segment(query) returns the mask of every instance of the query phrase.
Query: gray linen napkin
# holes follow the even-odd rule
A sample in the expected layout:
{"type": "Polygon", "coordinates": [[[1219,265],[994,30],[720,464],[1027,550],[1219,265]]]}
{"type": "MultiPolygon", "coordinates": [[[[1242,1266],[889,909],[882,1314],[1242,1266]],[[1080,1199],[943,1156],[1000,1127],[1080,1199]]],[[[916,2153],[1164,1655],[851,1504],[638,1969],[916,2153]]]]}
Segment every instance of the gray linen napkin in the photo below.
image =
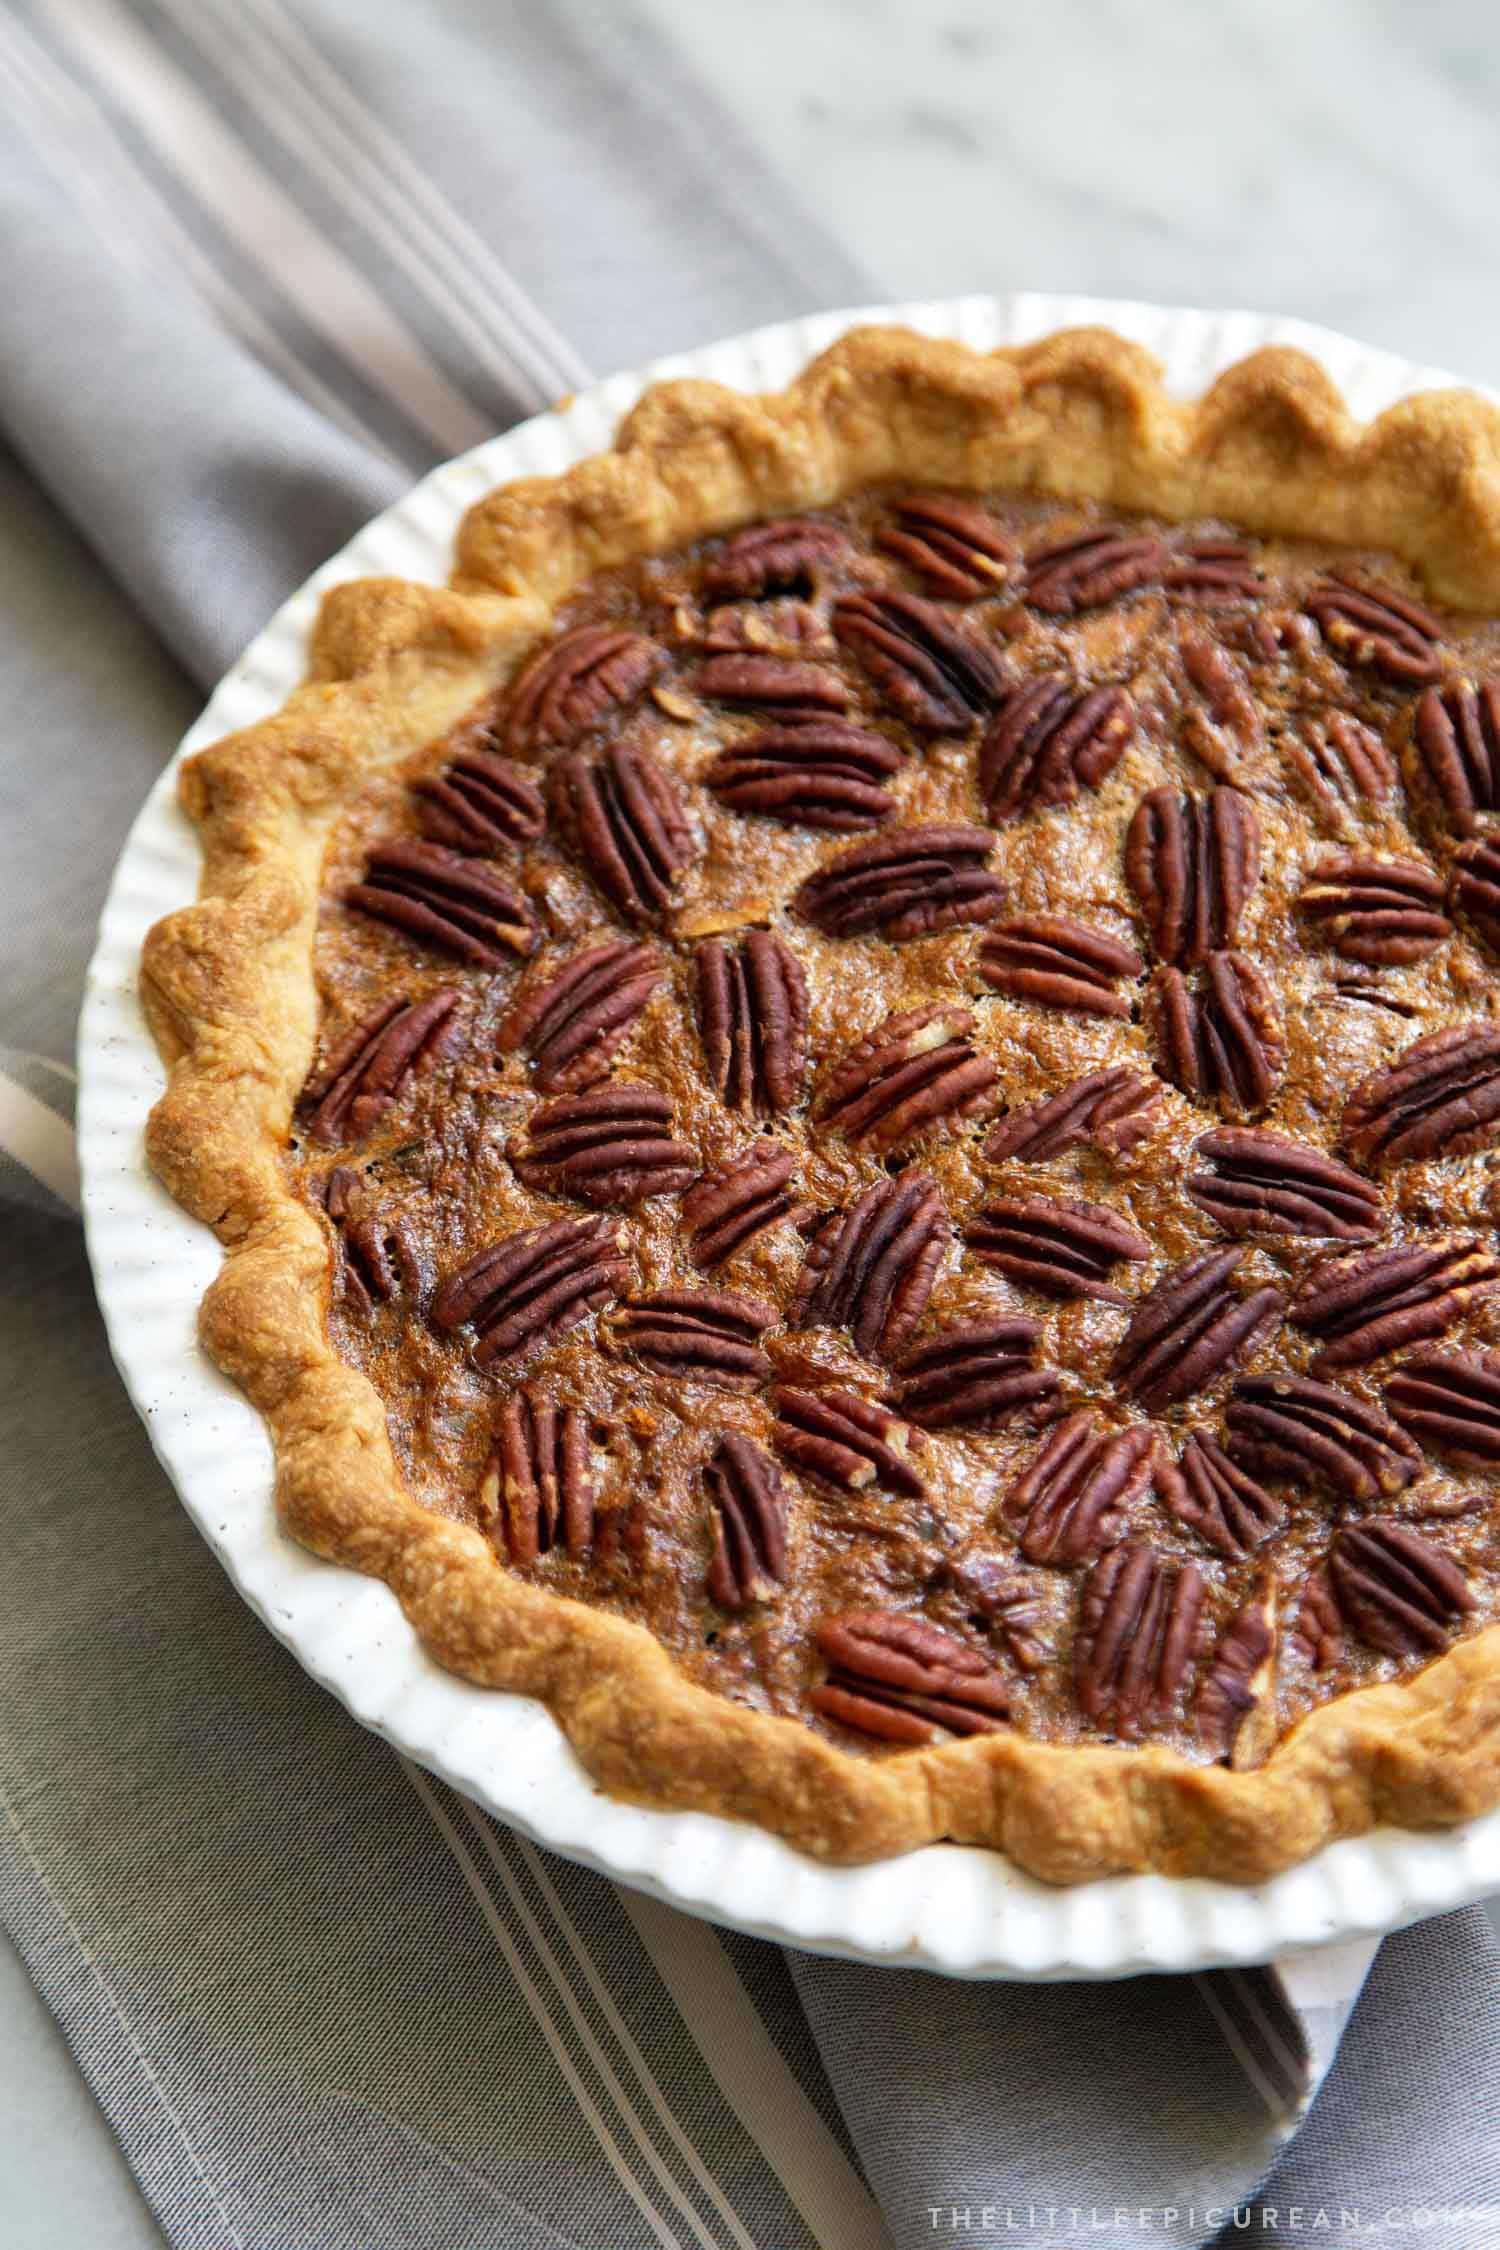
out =
{"type": "Polygon", "coordinates": [[[613,365],[869,291],[627,7],[305,0],[40,0],[0,11],[0,90],[14,125],[0,169],[0,236],[12,310],[0,333],[0,652],[9,725],[0,774],[0,1352],[0,1507],[0,1912],[178,2250],[510,2250],[704,2244],[771,2250],[946,2242],[1271,2240],[1346,2212],[1398,2241],[1443,2204],[1433,2243],[1500,2243],[1500,2141],[1487,2091],[1500,2058],[1493,1940],[1478,1914],[1453,1916],[1387,1944],[1307,2124],[1282,2148],[1332,2055],[1365,1965],[1361,1948],[1269,1973],[1042,1989],[964,1985],[797,1956],[696,1923],[537,1851],[395,1756],[323,1697],[237,1602],[165,1485],[109,1364],[73,1219],[65,1057],[96,913],[129,816],[208,685],[287,590],[422,467],[613,365]]]}

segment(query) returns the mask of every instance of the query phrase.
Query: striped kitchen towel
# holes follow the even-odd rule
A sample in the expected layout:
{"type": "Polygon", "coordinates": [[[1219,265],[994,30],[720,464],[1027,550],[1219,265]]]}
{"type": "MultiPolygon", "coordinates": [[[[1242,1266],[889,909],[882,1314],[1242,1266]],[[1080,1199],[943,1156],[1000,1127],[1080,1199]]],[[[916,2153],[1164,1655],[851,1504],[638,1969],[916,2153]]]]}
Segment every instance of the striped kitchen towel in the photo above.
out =
{"type": "Polygon", "coordinates": [[[241,1608],[164,1483],[109,1364],[75,1224],[66,1057],[93,924],[128,818],[203,690],[304,573],[426,466],[615,365],[870,292],[872,286],[750,155],[643,16],[615,0],[19,0],[0,8],[0,232],[9,302],[0,333],[0,626],[7,713],[0,828],[0,1326],[7,1379],[0,1391],[0,1909],[176,2250],[672,2250],[872,2250],[879,2244],[1283,2240],[1290,2208],[1354,2212],[1399,2241],[1415,2207],[1469,2205],[1422,2236],[1464,2250],[1500,2240],[1497,2010],[1494,1948],[1482,1916],[1462,1914],[1389,1941],[1345,2033],[1371,1949],[1347,1946],[1270,1971],[1051,1988],[976,1986],[798,1956],[694,1922],[536,1850],[354,1726],[241,1608]]]}

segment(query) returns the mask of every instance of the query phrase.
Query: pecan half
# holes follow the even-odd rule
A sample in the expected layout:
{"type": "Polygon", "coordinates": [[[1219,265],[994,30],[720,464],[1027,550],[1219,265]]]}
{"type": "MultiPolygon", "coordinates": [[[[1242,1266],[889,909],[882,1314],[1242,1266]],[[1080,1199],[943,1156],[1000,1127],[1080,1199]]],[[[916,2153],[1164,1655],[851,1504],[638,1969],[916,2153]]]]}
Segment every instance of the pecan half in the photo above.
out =
{"type": "Polygon", "coordinates": [[[1274,1739],[1274,1713],[1271,1706],[1276,1650],[1273,1583],[1269,1581],[1232,1617],[1217,1640],[1194,1699],[1194,1720],[1199,1739],[1217,1756],[1241,1771],[1261,1761],[1274,1739]]]}
{"type": "Polygon", "coordinates": [[[984,1655],[921,1618],[867,1609],[826,1620],[816,1629],[816,1641],[830,1668],[827,1680],[810,1692],[809,1703],[823,1717],[874,1739],[906,1745],[928,1744],[945,1734],[965,1736],[997,1730],[1010,1712],[1011,1692],[984,1655]]]}
{"type": "Polygon", "coordinates": [[[1141,1544],[1116,1546],[1096,1563],[1083,1587],[1074,1646],[1075,1693],[1083,1716],[1126,1740],[1137,1740],[1148,1726],[1169,1717],[1199,1652],[1206,1582],[1196,1565],[1161,1554],[1141,1544]]]}
{"type": "Polygon", "coordinates": [[[827,572],[845,559],[849,551],[849,536],[839,525],[819,519],[791,518],[753,524],[729,536],[707,562],[701,582],[704,595],[711,600],[738,600],[785,594],[813,595],[827,572]]]}
{"type": "Polygon", "coordinates": [[[974,721],[997,701],[1005,686],[1005,670],[990,647],[940,605],[903,592],[845,597],[834,605],[831,622],[835,637],[864,670],[885,706],[916,732],[935,736],[967,733],[974,721]]]}
{"type": "Polygon", "coordinates": [[[1130,945],[1084,923],[1067,917],[1032,915],[993,924],[982,942],[978,967],[988,986],[1008,997],[1040,1005],[1125,1020],[1131,1016],[1131,997],[1114,989],[1116,979],[1139,980],[1145,965],[1130,945]]]}
{"type": "Polygon", "coordinates": [[[675,877],[694,854],[694,837],[678,784],[648,751],[617,743],[596,758],[574,753],[556,768],[557,791],[579,856],[602,893],[626,920],[639,921],[658,917],[670,901],[675,877]]]}
{"type": "Polygon", "coordinates": [[[672,1137],[672,1112],[670,1098],[653,1087],[614,1081],[589,1091],[541,1103],[530,1119],[528,1141],[511,1156],[517,1174],[526,1186],[565,1195],[599,1206],[632,1206],[650,1197],[687,1188],[698,1174],[693,1149],[672,1137]]]}
{"type": "Polygon", "coordinates": [[[473,1357],[480,1367],[501,1361],[532,1345],[557,1338],[616,1297],[632,1276],[629,1262],[621,1253],[616,1221],[601,1216],[560,1221],[516,1232],[480,1250],[447,1278],[435,1296],[432,1323],[445,1334],[471,1323],[477,1335],[473,1357]]]}
{"type": "Polygon", "coordinates": [[[1192,1098],[1212,1101],[1231,1114],[1248,1115],[1266,1106],[1280,1079],[1285,1063],[1284,1039],[1271,991],[1259,968],[1242,953],[1222,951],[1209,954],[1196,989],[1179,968],[1168,966],[1155,973],[1149,992],[1159,1071],[1172,1083],[1192,1098]]]}
{"type": "Polygon", "coordinates": [[[523,991],[500,1024],[498,1042],[501,1053],[528,1051],[534,1060],[536,1085],[543,1093],[582,1088],[604,1077],[612,1057],[663,980],[663,966],[657,954],[646,944],[620,940],[578,951],[555,973],[523,991]]]}
{"type": "Polygon", "coordinates": [[[1449,911],[1463,914],[1479,938],[1493,952],[1500,952],[1500,838],[1488,836],[1470,841],[1459,849],[1450,872],[1449,911]]]}
{"type": "Polygon", "coordinates": [[[1089,1298],[1117,1305],[1127,1302],[1126,1293],[1109,1279],[1110,1270],[1118,1261],[1140,1262],[1152,1254],[1152,1241],[1108,1207],[1093,1203],[1040,1196],[1002,1198],[977,1212],[965,1230],[965,1242],[983,1262],[1003,1272],[1015,1283],[1058,1299],[1089,1298]]]}
{"type": "Polygon", "coordinates": [[[931,935],[951,927],[993,921],[1004,908],[1004,884],[984,866],[997,842],[991,829],[958,824],[900,827],[842,853],[804,881],[792,899],[793,910],[827,935],[845,937],[874,932],[893,942],[931,935]]]}
{"type": "Polygon", "coordinates": [[[1449,1554],[1404,1524],[1374,1517],[1349,1523],[1337,1534],[1328,1561],[1330,1583],[1341,1615],[1368,1646],[1399,1659],[1424,1654],[1445,1646],[1458,1620],[1477,1606],[1464,1572],[1449,1554]]]}
{"type": "Polygon", "coordinates": [[[1041,547],[1028,553],[1026,600],[1034,608],[1051,615],[1071,616],[1086,608],[1101,606],[1161,581],[1170,561],[1166,544],[1152,533],[1133,533],[1118,526],[1102,526],[1041,547]]]}
{"type": "Polygon", "coordinates": [[[805,600],[793,597],[778,597],[756,602],[753,598],[740,606],[718,606],[696,624],[689,611],[679,627],[683,638],[695,638],[705,654],[735,654],[755,652],[831,651],[833,638],[818,610],[805,600]]]}
{"type": "Polygon", "coordinates": [[[899,770],[903,759],[893,745],[875,732],[844,720],[771,729],[744,739],[722,750],[701,776],[708,788],[735,811],[834,832],[849,832],[876,826],[894,814],[897,802],[883,783],[899,770]]]}
{"type": "Polygon", "coordinates": [[[1234,535],[1189,537],[1170,550],[1162,581],[1169,599],[1211,608],[1255,598],[1262,588],[1250,544],[1234,535]]]}
{"type": "Polygon", "coordinates": [[[1404,1429],[1428,1450],[1459,1466],[1486,1470],[1500,1463],[1500,1352],[1466,1351],[1451,1354],[1415,1353],[1397,1368],[1383,1389],[1385,1406],[1404,1429]]]}
{"type": "Polygon", "coordinates": [[[1398,777],[1396,762],[1376,730],[1334,707],[1303,715],[1278,735],[1278,745],[1297,791],[1330,832],[1342,836],[1355,832],[1370,812],[1386,805],[1395,793],[1398,777]]]}
{"type": "Polygon", "coordinates": [[[1152,1414],[1197,1392],[1237,1362],[1283,1307],[1283,1292],[1271,1286],[1258,1287],[1241,1296],[1230,1286],[1245,1253],[1236,1248],[1205,1254],[1169,1271],[1138,1305],[1113,1358],[1111,1372],[1118,1387],[1152,1414]]]}
{"type": "Polygon", "coordinates": [[[995,1064],[972,1045],[973,1016],[966,1009],[933,1007],[891,1016],[848,1050],[825,1077],[815,1115],[819,1122],[855,1142],[867,1142],[881,1150],[900,1148],[934,1123],[973,1115],[989,1098],[998,1076],[995,1064]]]}
{"type": "Polygon", "coordinates": [[[847,1327],[857,1348],[867,1357],[899,1352],[924,1312],[950,1237],[947,1213],[935,1184],[924,1173],[909,1171],[868,1188],[847,1211],[832,1214],[811,1240],[788,1318],[788,1325],[847,1327]]]}
{"type": "Polygon", "coordinates": [[[1039,1446],[1004,1498],[1005,1513],[1023,1518],[1020,1551],[1029,1561],[1066,1567],[1088,1562],[1124,1535],[1131,1509],[1157,1480],[1160,1447],[1154,1431],[1139,1423],[1122,1430],[1107,1431],[1086,1408],[1060,1421],[1039,1446]]]}
{"type": "Polygon", "coordinates": [[[693,1234],[692,1256],[704,1269],[721,1263],[766,1229],[788,1221],[795,1224],[810,1215],[810,1207],[797,1201],[791,1184],[797,1161],[791,1152],[767,1148],[757,1149],[702,1179],[681,1200],[682,1217],[693,1234]]]}
{"type": "Polygon", "coordinates": [[[656,1373],[689,1378],[730,1389],[752,1390],[771,1374],[771,1363],[759,1340],[778,1318],[776,1308],[765,1300],[740,1292],[666,1289],[628,1300],[619,1306],[610,1323],[614,1339],[656,1373]]]}
{"type": "Polygon", "coordinates": [[[575,1558],[587,1555],[594,1544],[595,1500],[588,1417],[575,1406],[560,1407],[544,1392],[520,1390],[502,1405],[493,1451],[481,1487],[479,1503],[482,1520],[499,1550],[513,1564],[528,1564],[559,1547],[575,1558]]]}
{"type": "Polygon", "coordinates": [[[347,904],[415,939],[448,952],[471,965],[493,969],[503,966],[511,956],[528,954],[536,942],[535,920],[524,895],[492,869],[477,864],[471,857],[431,842],[396,842],[376,848],[369,857],[362,880],[344,893],[347,904]]]}
{"type": "Polygon", "coordinates": [[[801,963],[784,941],[768,932],[751,931],[738,949],[716,938],[699,945],[696,954],[697,1017],[710,1081],[726,1108],[775,1116],[799,1100],[806,1061],[809,1008],[806,980],[801,963]]]}
{"type": "Polygon", "coordinates": [[[1425,959],[1452,935],[1452,926],[1443,912],[1444,887],[1436,873],[1416,861],[1340,852],[1315,864],[1296,902],[1315,937],[1343,958],[1376,966],[1403,965],[1425,959]]]}
{"type": "Polygon", "coordinates": [[[1163,788],[1149,792],[1138,804],[1126,834],[1124,864],[1127,881],[1140,903],[1156,951],[1165,961],[1181,966],[1199,966],[1215,951],[1232,945],[1245,903],[1259,878],[1261,828],[1252,802],[1235,788],[1217,787],[1205,799],[1163,788]]]}
{"type": "Polygon", "coordinates": [[[1263,733],[1260,709],[1251,691],[1244,664],[1216,640],[1200,632],[1183,629],[1177,640],[1186,689],[1178,721],[1182,743],[1214,777],[1224,782],[1232,779],[1240,768],[1241,752],[1257,748],[1263,733]]]}
{"type": "Polygon", "coordinates": [[[1063,674],[1048,672],[1021,683],[1006,694],[986,728],[979,751],[978,788],[989,818],[999,824],[1029,810],[1072,803],[1082,788],[1096,789],[1119,762],[1135,730],[1136,714],[1131,698],[1121,686],[1081,687],[1063,674]]]}
{"type": "Polygon", "coordinates": [[[405,1225],[369,1211],[364,1183],[360,1175],[347,1166],[337,1166],[328,1174],[323,1200],[339,1246],[337,1281],[339,1291],[367,1314],[378,1304],[402,1296],[418,1297],[423,1282],[415,1245],[405,1225]]]}
{"type": "Polygon", "coordinates": [[[394,997],[359,1025],[305,1084],[299,1105],[310,1112],[306,1129],[309,1139],[325,1146],[351,1143],[370,1135],[413,1078],[450,1051],[461,994],[445,986],[414,1002],[394,997]]]}
{"type": "Polygon", "coordinates": [[[1389,587],[1370,588],[1336,574],[1313,588],[1303,605],[1317,624],[1325,642],[1345,663],[1373,670],[1393,684],[1404,687],[1421,686],[1439,678],[1442,668],[1442,623],[1425,608],[1389,587]]]}
{"type": "Polygon", "coordinates": [[[1373,1073],[1358,1086],[1345,1104],[1341,1128],[1342,1145],[1362,1164],[1381,1164],[1460,1155],[1490,1143],[1500,1131],[1500,1024],[1475,1020],[1420,1038],[1388,1066],[1373,1073]]]}
{"type": "Polygon", "coordinates": [[[829,666],[770,651],[751,651],[710,656],[687,676],[686,685],[702,699],[767,715],[783,724],[826,723],[847,711],[851,695],[844,679],[829,666]]]}
{"type": "Polygon", "coordinates": [[[1253,1474],[1283,1480],[1301,1488],[1325,1487],[1352,1504],[1370,1504],[1400,1492],[1417,1476],[1422,1464],[1421,1450],[1389,1416],[1342,1390],[1307,1377],[1280,1373],[1238,1381],[1225,1415],[1230,1459],[1253,1474]]]}
{"type": "Polygon", "coordinates": [[[1464,680],[1427,690],[1418,700],[1412,718],[1412,744],[1418,765],[1444,811],[1450,831],[1461,838],[1474,834],[1482,816],[1500,808],[1500,683],[1464,680]]]}
{"type": "Polygon", "coordinates": [[[904,563],[939,596],[965,601],[998,591],[1015,563],[1015,546],[981,504],[956,494],[938,492],[906,495],[892,503],[892,522],[875,533],[875,547],[904,563]]]}
{"type": "Polygon", "coordinates": [[[954,1323],[898,1360],[896,1399],[903,1415],[923,1429],[994,1428],[1020,1414],[1034,1415],[1052,1406],[1061,1381],[1055,1369],[1032,1365],[1039,1334],[1037,1323],[1024,1317],[1002,1316],[954,1323]]]}
{"type": "Polygon", "coordinates": [[[1341,1661],[1345,1651],[1344,1622],[1326,1567],[1311,1573],[1304,1582],[1288,1636],[1289,1645],[1300,1654],[1312,1669],[1322,1671],[1341,1661]]]}
{"type": "Polygon", "coordinates": [[[503,846],[523,844],[539,838],[546,825],[545,800],[533,781],[514,762],[490,752],[476,749],[461,752],[439,773],[415,783],[424,830],[434,840],[470,855],[492,854],[503,846]]]}
{"type": "Polygon", "coordinates": [[[911,1461],[911,1435],[905,1423],[889,1410],[842,1389],[813,1390],[783,1385],[776,1390],[772,1442],[782,1457],[801,1470],[854,1493],[877,1486],[907,1497],[921,1497],[926,1487],[911,1461]]]}
{"type": "Polygon", "coordinates": [[[1185,1440],[1174,1477],[1161,1478],[1160,1486],[1165,1504],[1174,1518],[1196,1532],[1214,1552],[1239,1560],[1256,1550],[1279,1531],[1285,1520],[1285,1507],[1233,1460],[1209,1432],[1194,1429],[1185,1440]]]}
{"type": "Polygon", "coordinates": [[[572,747],[630,706],[666,666],[666,652],[647,637],[611,626],[581,626],[541,649],[518,678],[508,700],[504,734],[505,747],[515,755],[533,758],[546,752],[572,747]]]}
{"type": "Polygon", "coordinates": [[[1198,1139],[1193,1153],[1213,1168],[1188,1175],[1186,1194],[1229,1234],[1288,1235],[1360,1240],[1379,1233],[1385,1215],[1378,1187],[1325,1153],[1278,1133],[1251,1128],[1220,1128],[1198,1139]]]}
{"type": "Polygon", "coordinates": [[[1446,1333],[1475,1304],[1500,1289],[1500,1260],[1469,1235],[1444,1242],[1378,1249],[1353,1258],[1323,1262],[1315,1268],[1292,1298],[1287,1314],[1293,1323],[1319,1339],[1322,1346],[1309,1365],[1318,1377],[1339,1368],[1364,1365],[1402,1346],[1430,1341],[1446,1333]]]}
{"type": "Polygon", "coordinates": [[[1087,1074],[1049,1097],[1010,1112],[985,1140],[983,1154],[994,1163],[1011,1159],[1031,1163],[1048,1162],[1080,1145],[1093,1144],[1112,1154],[1123,1154],[1150,1130],[1162,1097],[1160,1086],[1123,1066],[1087,1074]]]}
{"type": "Polygon", "coordinates": [[[726,1610],[739,1611],[773,1597],[786,1575],[786,1503],[777,1466],[761,1448],[742,1436],[729,1433],[705,1468],[712,1517],[714,1546],[707,1573],[707,1589],[712,1599],[726,1610]]]}

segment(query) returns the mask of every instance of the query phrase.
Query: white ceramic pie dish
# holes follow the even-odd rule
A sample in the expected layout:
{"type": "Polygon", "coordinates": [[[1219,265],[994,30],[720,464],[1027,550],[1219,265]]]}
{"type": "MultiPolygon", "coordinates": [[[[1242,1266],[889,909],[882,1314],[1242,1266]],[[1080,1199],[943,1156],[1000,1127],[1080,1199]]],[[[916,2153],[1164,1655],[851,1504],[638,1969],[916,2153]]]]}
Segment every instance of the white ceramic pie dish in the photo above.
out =
{"type": "Polygon", "coordinates": [[[441,582],[460,515],[487,488],[521,475],[554,474],[608,445],[618,419],[650,381],[691,374],[754,390],[778,389],[849,325],[892,320],[987,349],[1086,322],[1103,321],[1157,353],[1179,394],[1200,391],[1222,367],[1267,342],[1290,342],[1318,356],[1362,418],[1411,391],[1459,380],[1296,321],[1030,295],[862,309],[783,324],[619,376],[436,470],[309,580],[274,617],[221,683],[142,809],[116,869],[88,982],[80,1033],[79,1133],[88,1249],[116,1363],[180,1497],[246,1600],[319,1682],[394,1745],[541,1843],[692,1912],[801,1947],[966,1976],[1032,1979],[1106,1976],[1269,1960],[1294,1949],[1393,1927],[1500,1889],[1500,1813],[1452,1830],[1421,1835],[1388,1830],[1337,1844],[1271,1882],[1251,1889],[1160,1876],[1125,1877],[1058,1891],[1026,1877],[993,1852],[939,1844],[869,1868],[825,1868],[759,1831],[708,1815],[646,1811],[600,1795],[542,1705],[470,1686],[429,1661],[384,1585],[319,1562],[280,1532],[273,1512],[271,1446],[258,1416],[197,1348],[195,1313],[220,1258],[214,1238],[177,1208],[144,1167],[142,1131],[165,1077],[136,1002],[138,948],[150,923],[196,896],[199,858],[195,835],[175,805],[176,766],[184,755],[273,711],[301,678],[309,625],[328,586],[373,572],[441,582]]]}

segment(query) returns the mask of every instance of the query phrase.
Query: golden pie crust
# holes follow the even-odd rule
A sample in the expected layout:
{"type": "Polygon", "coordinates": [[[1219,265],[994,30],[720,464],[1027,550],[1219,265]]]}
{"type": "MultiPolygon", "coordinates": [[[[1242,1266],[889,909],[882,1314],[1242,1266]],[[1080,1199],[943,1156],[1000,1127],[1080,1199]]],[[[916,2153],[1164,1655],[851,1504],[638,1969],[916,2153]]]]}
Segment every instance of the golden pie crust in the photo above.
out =
{"type": "Polygon", "coordinates": [[[760,519],[826,506],[880,483],[1059,496],[1168,518],[1223,518],[1251,532],[1380,548],[1406,561],[1434,597],[1459,609],[1500,612],[1500,413],[1471,393],[1427,393],[1359,426],[1317,364],[1292,350],[1265,350],[1230,368],[1197,403],[1174,403],[1147,353],[1104,330],[1079,330],[989,355],[891,328],[851,333],[779,396],[748,397],[696,380],[656,386],[627,417],[610,454],[488,494],[465,517],[449,588],[363,580],[328,595],[313,636],[309,677],[278,714],[188,761],[180,792],[204,844],[201,898],[149,934],[140,988],[170,1079],[149,1125],[149,1160],[179,1203],[218,1233],[225,1262],[201,1309],[203,1346],[263,1414],[274,1439],[280,1520],[317,1554],[384,1580],[433,1658],[473,1682],[544,1699],[593,1778],[612,1795],[654,1806],[705,1810],[755,1822],[828,1861],[871,1861],[942,1837],[1000,1848],[1027,1871],[1060,1884],[1129,1869],[1256,1882],[1378,1821],[1423,1828],[1459,1821],[1500,1803],[1500,1626],[1475,1633],[1404,1682],[1361,1689],[1311,1711],[1255,1770],[1197,1763],[1174,1749],[1047,1743],[1004,1730],[873,1758],[852,1753],[798,1722],[746,1708],[693,1683],[644,1627],[512,1575],[480,1532],[417,1504],[401,1476],[378,1393],[330,1341],[328,1236],[290,1186],[282,1159],[319,1030],[314,947],[325,851],[334,827],[367,780],[439,738],[514,673],[562,602],[592,574],[760,519]]]}

